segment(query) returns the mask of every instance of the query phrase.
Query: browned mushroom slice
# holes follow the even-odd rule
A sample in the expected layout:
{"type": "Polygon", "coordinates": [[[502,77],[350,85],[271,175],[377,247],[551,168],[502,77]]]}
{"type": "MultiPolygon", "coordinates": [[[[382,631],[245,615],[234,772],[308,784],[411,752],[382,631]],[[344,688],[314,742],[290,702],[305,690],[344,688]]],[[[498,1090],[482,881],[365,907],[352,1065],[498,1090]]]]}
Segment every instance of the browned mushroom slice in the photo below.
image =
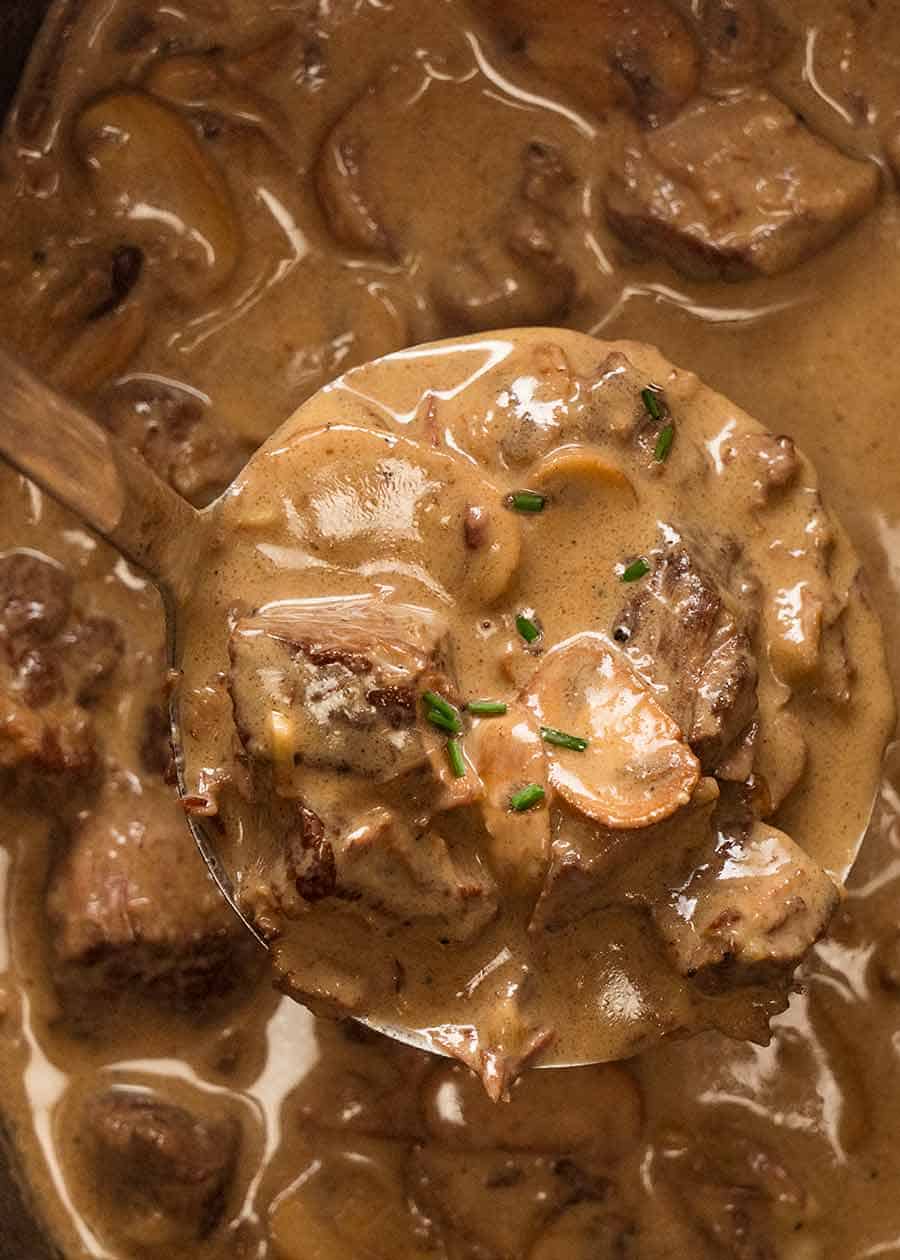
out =
{"type": "Polygon", "coordinates": [[[699,52],[687,25],[665,0],[571,0],[563,6],[552,0],[477,0],[477,5],[514,47],[523,46],[525,57],[541,72],[585,103],[588,108],[602,112],[612,105],[628,105],[644,123],[654,124],[674,113],[695,91],[699,74],[699,52]]]}
{"type": "Polygon", "coordinates": [[[497,913],[497,898],[492,879],[479,861],[456,848],[451,850],[446,841],[432,829],[417,837],[394,813],[378,805],[357,821],[352,830],[343,837],[337,855],[337,892],[364,910],[395,917],[409,923],[425,919],[435,924],[435,934],[461,942],[477,935],[497,913]]]}
{"type": "Polygon", "coordinates": [[[530,932],[555,931],[599,909],[620,902],[651,904],[664,895],[685,868],[692,869],[692,856],[710,845],[712,814],[719,796],[715,780],[702,778],[695,789],[688,806],[663,821],[636,831],[612,830],[570,810],[557,810],[554,819],[550,866],[547,878],[529,925],[530,932]]]}
{"type": "Polygon", "coordinates": [[[77,148],[90,174],[92,188],[102,210],[128,223],[129,238],[165,263],[164,282],[183,298],[198,301],[223,285],[232,274],[240,251],[239,230],[226,181],[177,112],[150,96],[134,91],[116,91],[93,102],[80,114],[74,131],[77,148]]]}
{"type": "Polygon", "coordinates": [[[272,764],[277,791],[294,795],[296,765],[341,768],[387,781],[422,763],[426,755],[416,721],[420,681],[444,675],[448,667],[447,627],[441,617],[426,609],[361,597],[348,599],[279,601],[238,622],[231,636],[229,683],[239,737],[252,758],[272,764]]]}
{"type": "Polygon", "coordinates": [[[543,725],[589,741],[583,752],[548,743],[550,785],[578,811],[614,830],[645,827],[668,817],[689,801],[700,774],[699,763],[682,737],[681,731],[612,645],[602,635],[589,632],[574,636],[550,651],[532,679],[524,699],[543,725]]]}
{"type": "Polygon", "coordinates": [[[713,858],[698,867],[692,879],[668,900],[652,908],[657,927],[668,944],[679,970],[689,976],[726,966],[747,973],[750,980],[772,968],[792,970],[824,930],[840,900],[840,891],[825,871],[787,835],[768,824],[756,820],[745,834],[721,834],[713,858]]]}
{"type": "Polygon", "coordinates": [[[529,784],[538,784],[546,791],[548,784],[547,759],[538,723],[531,711],[521,704],[510,704],[506,715],[484,719],[478,723],[468,743],[484,787],[484,797],[481,804],[483,820],[488,833],[487,852],[490,864],[501,884],[518,892],[534,892],[543,881],[549,860],[550,840],[549,810],[538,808],[521,813],[511,811],[510,798],[516,791],[529,784]]]}
{"type": "Polygon", "coordinates": [[[703,84],[713,90],[739,87],[775,66],[787,52],[791,41],[787,31],[770,10],[764,0],[695,0],[694,9],[704,56],[703,84]]]}
{"type": "Polygon", "coordinates": [[[450,1229],[460,1243],[449,1255],[474,1260],[520,1260],[528,1255],[532,1239],[563,1205],[571,1193],[570,1185],[556,1172],[557,1158],[528,1152],[447,1150],[431,1143],[417,1148],[410,1157],[409,1193],[425,1215],[450,1229]]]}
{"type": "Polygon", "coordinates": [[[274,1201],[269,1210],[269,1231],[277,1260],[347,1260],[348,1256],[369,1260],[396,1260],[400,1256],[415,1260],[446,1255],[431,1221],[411,1207],[405,1184],[408,1147],[402,1143],[374,1137],[319,1134],[314,1147],[302,1161],[292,1185],[274,1201]]]}
{"type": "Polygon", "coordinates": [[[509,1102],[500,1108],[492,1104],[478,1080],[462,1066],[445,1062],[434,1068],[423,1087],[422,1106],[429,1136],[440,1146],[468,1150],[498,1148],[516,1151],[534,1150],[563,1154],[584,1150],[604,1164],[617,1164],[636,1148],[641,1136],[643,1104],[639,1087],[626,1067],[609,1063],[569,1068],[566,1072],[542,1071],[527,1073],[511,1087],[509,1102]],[[578,1106],[571,1106],[573,1097],[578,1099],[578,1106]]]}
{"type": "Polygon", "coordinates": [[[624,472],[600,449],[586,444],[574,443],[557,448],[544,457],[528,477],[529,484],[558,496],[574,485],[583,486],[590,492],[602,493],[608,497],[621,496],[629,505],[636,501],[637,495],[632,482],[624,472]]]}

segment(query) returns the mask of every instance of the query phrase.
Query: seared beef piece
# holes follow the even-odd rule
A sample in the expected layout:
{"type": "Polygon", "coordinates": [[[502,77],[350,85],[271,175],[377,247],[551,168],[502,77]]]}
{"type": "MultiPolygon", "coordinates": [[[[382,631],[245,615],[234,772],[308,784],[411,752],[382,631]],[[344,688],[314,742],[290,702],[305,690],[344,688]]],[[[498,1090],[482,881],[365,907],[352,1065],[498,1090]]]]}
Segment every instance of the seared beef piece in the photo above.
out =
{"type": "Polygon", "coordinates": [[[356,773],[387,781],[424,762],[426,753],[416,720],[421,690],[447,691],[448,645],[446,624],[435,614],[425,609],[364,598],[352,600],[283,601],[238,622],[231,636],[229,684],[238,734],[251,759],[272,764],[277,790],[285,786],[296,766],[305,765],[356,773]]]}
{"type": "Polygon", "coordinates": [[[138,1244],[191,1243],[209,1235],[223,1214],[237,1158],[240,1137],[239,1128],[232,1116],[210,1121],[150,1094],[115,1088],[89,1100],[83,1114],[93,1183],[108,1206],[107,1216],[114,1229],[138,1244]]]}
{"type": "Polygon", "coordinates": [[[0,557],[0,634],[7,650],[53,639],[65,626],[71,612],[71,579],[59,564],[37,553],[22,549],[8,552],[0,557]]]}
{"type": "Polygon", "coordinates": [[[639,585],[613,624],[612,632],[637,671],[654,685],[658,700],[680,726],[701,761],[704,771],[711,772],[723,760],[755,717],[757,710],[757,664],[751,644],[756,622],[755,585],[741,573],[737,546],[728,542],[700,544],[668,529],[659,547],[648,556],[652,572],[639,585]]]}
{"type": "Polygon", "coordinates": [[[146,782],[138,795],[125,784],[107,783],[93,811],[79,824],[51,875],[47,906],[52,932],[55,978],[66,1007],[76,1015],[85,999],[111,1000],[130,992],[178,1007],[187,1007],[233,987],[240,978],[247,938],[206,871],[172,791],[146,782]]]}
{"type": "Polygon", "coordinates": [[[498,902],[494,883],[480,859],[453,848],[432,828],[416,835],[406,822],[386,807],[376,806],[358,816],[344,833],[329,836],[322,820],[310,809],[301,805],[299,825],[287,835],[284,874],[275,871],[271,889],[280,908],[289,918],[304,915],[308,904],[336,897],[363,914],[432,925],[435,937],[466,941],[477,935],[496,914],[498,902]]]}
{"type": "Polygon", "coordinates": [[[827,873],[783,832],[753,817],[748,788],[729,786],[722,793],[713,826],[715,839],[705,859],[696,864],[690,876],[675,887],[668,900],[652,906],[654,920],[681,974],[697,977],[707,987],[768,980],[792,972],[813,943],[823,934],[840,900],[839,890],[827,873]]]}
{"type": "Polygon", "coordinates": [[[101,418],[108,429],[143,455],[157,473],[185,497],[199,505],[207,503],[223,490],[241,469],[250,452],[210,413],[208,403],[202,396],[174,384],[134,375],[110,387],[101,397],[101,418]]]}
{"type": "Polygon", "coordinates": [[[116,668],[124,646],[118,625],[107,617],[81,616],[72,608],[72,582],[64,568],[49,558],[23,548],[0,555],[0,769],[15,769],[20,786],[36,777],[53,780],[85,777],[94,769],[97,759],[92,719],[83,706],[95,701],[116,668]]]}
{"type": "Polygon", "coordinates": [[[849,159],[827,142],[813,135],[789,109],[766,91],[749,91],[737,96],[697,100],[668,125],[652,133],[632,133],[607,189],[607,217],[613,229],[630,242],[661,257],[686,274],[702,279],[742,279],[756,274],[771,275],[786,271],[828,244],[872,207],[878,194],[879,176],[875,165],[849,159]]]}

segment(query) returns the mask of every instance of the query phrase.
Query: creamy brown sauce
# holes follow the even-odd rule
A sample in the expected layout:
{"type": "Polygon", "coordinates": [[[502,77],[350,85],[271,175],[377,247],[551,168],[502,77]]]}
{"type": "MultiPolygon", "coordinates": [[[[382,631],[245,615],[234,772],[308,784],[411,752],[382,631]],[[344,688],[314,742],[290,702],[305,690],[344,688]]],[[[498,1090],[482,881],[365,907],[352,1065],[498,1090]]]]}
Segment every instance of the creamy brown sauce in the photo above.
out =
{"type": "MultiPolygon", "coordinates": [[[[526,42],[458,5],[334,5],[312,19],[291,7],[199,1],[136,14],[124,3],[60,10],[4,146],[3,332],[58,382],[81,395],[187,493],[204,502],[238,471],[246,454],[317,386],[351,364],[431,335],[546,320],[651,343],[807,452],[865,563],[896,681],[900,458],[891,420],[900,388],[896,283],[900,222],[888,162],[897,159],[897,5],[770,4],[785,29],[753,43],[736,69],[712,23],[705,69],[685,51],[649,77],[666,91],[648,101],[627,46],[590,93],[578,34],[526,42]],[[845,152],[883,164],[877,202],[820,254],[792,269],[728,284],[687,279],[666,263],[632,255],[603,221],[609,156],[640,126],[677,116],[703,76],[716,89],[754,76],[845,152]],[[390,126],[371,141],[384,184],[363,200],[380,206],[377,223],[326,221],[327,172],[317,155],[344,132],[365,132],[373,116],[390,126]],[[141,143],[103,168],[81,108],[99,92],[148,81],[173,106],[163,125],[134,116],[134,100],[105,103],[99,127],[132,125],[141,143]],[[523,169],[523,150],[536,140],[564,155],[565,172],[523,169]],[[224,48],[206,80],[167,57],[224,48]],[[137,237],[131,206],[151,207],[137,237]],[[522,229],[510,254],[507,226],[522,229]]],[[[146,710],[161,703],[162,633],[154,598],[138,578],[37,493],[5,474],[2,545],[56,558],[75,580],[69,612],[47,637],[63,673],[50,704],[66,707],[85,686],[98,766],[115,776],[98,800],[81,715],[48,774],[44,744],[4,801],[3,1065],[6,1107],[27,1172],[69,1255],[122,1257],[167,1249],[190,1255],[438,1255],[463,1256],[710,1255],[858,1258],[900,1249],[896,1189],[898,770],[889,758],[880,804],[843,907],[768,1048],[735,1045],[714,1034],[646,1053],[623,1068],[594,1068],[569,1085],[538,1073],[524,1080],[509,1113],[486,1113],[447,1066],[339,1031],[274,996],[248,960],[237,993],[215,979],[230,951],[228,919],[219,918],[148,743],[146,710]],[[122,1150],[108,1121],[86,1107],[111,1084],[152,1091],[193,1115],[194,1198],[164,1188],[143,1201],[132,1185],[97,1196],[122,1150]],[[177,875],[162,902],[149,865],[112,914],[65,921],[66,893],[115,853],[161,835],[177,875]],[[71,655],[93,617],[117,622],[125,651],[107,677],[96,638],[87,657],[71,655]],[[195,935],[193,965],[166,971],[166,941],[186,923],[195,935]],[[218,1226],[200,1242],[218,1181],[229,1184],[218,1226]]]]}
{"type": "Polygon", "coordinates": [[[270,439],[203,522],[211,538],[183,616],[179,699],[187,791],[250,916],[267,939],[281,984],[315,1009],[373,1017],[380,1026],[413,1027],[481,1072],[492,1095],[502,1094],[523,1065],[628,1058],[661,1036],[707,1027],[763,1039],[795,963],[824,928],[837,901],[836,886],[868,822],[880,753],[893,716],[879,633],[857,582],[857,559],[825,508],[804,457],[649,348],[544,329],[437,343],[352,371],[316,396],[270,439]],[[795,842],[772,827],[797,791],[795,842]],[[493,697],[505,712],[480,718],[465,707],[475,697],[493,697]],[[542,497],[539,513],[515,509],[524,486],[542,497]],[[530,789],[533,806],[514,808],[530,789]]]}

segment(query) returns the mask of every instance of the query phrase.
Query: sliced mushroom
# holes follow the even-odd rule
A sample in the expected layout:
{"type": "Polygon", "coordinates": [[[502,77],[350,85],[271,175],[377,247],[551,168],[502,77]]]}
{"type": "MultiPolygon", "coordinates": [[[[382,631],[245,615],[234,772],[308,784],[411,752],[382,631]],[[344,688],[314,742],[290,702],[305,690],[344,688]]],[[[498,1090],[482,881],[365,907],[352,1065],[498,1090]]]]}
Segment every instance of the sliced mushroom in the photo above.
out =
{"type": "Polygon", "coordinates": [[[349,1256],[364,1257],[368,1260],[394,1260],[406,1253],[414,1228],[424,1226],[425,1218],[412,1216],[404,1187],[404,1167],[408,1149],[402,1144],[382,1139],[359,1137],[329,1140],[323,1137],[317,1140],[315,1154],[300,1171],[291,1188],[276,1199],[269,1213],[269,1231],[278,1260],[345,1260],[349,1256]]]}
{"type": "Polygon", "coordinates": [[[608,1064],[571,1068],[565,1072],[543,1071],[526,1074],[511,1089],[509,1102],[500,1108],[491,1103],[477,1079],[459,1064],[441,1064],[427,1079],[423,1093],[423,1109],[429,1135],[442,1146],[459,1149],[535,1150],[567,1154],[584,1149],[605,1163],[615,1164],[626,1157],[639,1143],[642,1125],[642,1101],[640,1091],[629,1071],[620,1065],[608,1064]]]}
{"type": "Polygon", "coordinates": [[[49,375],[60,390],[75,395],[88,395],[121,373],[143,341],[148,326],[143,306],[138,301],[131,301],[101,318],[85,324],[53,363],[49,375]]]}
{"type": "Polygon", "coordinates": [[[614,830],[645,827],[666,818],[688,802],[700,776],[700,764],[684,740],[681,731],[604,636],[588,632],[570,638],[550,651],[532,679],[524,699],[543,725],[589,740],[584,752],[548,745],[551,786],[580,812],[614,830]]]}
{"type": "Polygon", "coordinates": [[[512,794],[526,785],[537,784],[546,791],[548,787],[548,762],[538,723],[533,713],[520,703],[513,703],[504,716],[487,718],[478,722],[469,741],[473,759],[484,786],[484,797],[481,803],[482,815],[488,835],[487,852],[490,864],[502,886],[523,893],[535,893],[544,879],[550,852],[550,813],[544,806],[521,813],[512,812],[510,801],[512,794]]]}
{"type": "Polygon", "coordinates": [[[570,444],[556,448],[544,457],[528,476],[529,483],[552,494],[563,494],[572,486],[585,486],[589,493],[599,492],[609,496],[623,495],[629,503],[636,502],[637,496],[632,480],[600,449],[587,444],[570,444]]]}
{"type": "Polygon", "coordinates": [[[556,84],[565,88],[592,110],[602,113],[612,105],[626,105],[642,122],[653,125],[671,116],[695,91],[699,76],[699,51],[687,25],[665,0],[572,0],[561,6],[553,0],[477,0],[477,6],[498,28],[512,46],[522,47],[525,58],[556,84]]]}
{"type": "Polygon", "coordinates": [[[141,92],[120,90],[99,98],[85,108],[75,124],[75,143],[89,174],[94,194],[103,212],[128,223],[128,238],[160,261],[165,284],[186,301],[199,301],[226,283],[236,266],[240,247],[239,230],[224,177],[205,152],[190,129],[174,110],[141,92]]]}

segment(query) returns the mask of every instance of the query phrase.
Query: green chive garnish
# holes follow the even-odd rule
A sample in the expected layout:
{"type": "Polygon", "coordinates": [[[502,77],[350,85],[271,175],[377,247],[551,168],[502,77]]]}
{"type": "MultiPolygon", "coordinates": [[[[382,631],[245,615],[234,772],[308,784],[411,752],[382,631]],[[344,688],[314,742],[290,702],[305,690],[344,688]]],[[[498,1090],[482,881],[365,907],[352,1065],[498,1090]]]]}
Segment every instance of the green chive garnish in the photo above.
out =
{"type": "Polygon", "coordinates": [[[509,495],[507,501],[508,505],[514,510],[525,513],[537,513],[542,512],[546,504],[546,497],[536,492],[524,490],[515,492],[509,495]]]}
{"type": "Polygon", "coordinates": [[[537,784],[530,784],[516,792],[510,797],[509,804],[511,810],[515,812],[526,812],[543,801],[545,797],[544,788],[537,784]]]}
{"type": "Polygon", "coordinates": [[[674,424],[668,423],[660,432],[658,436],[654,452],[654,457],[657,462],[664,462],[668,456],[672,446],[674,438],[674,424]]]}
{"type": "Polygon", "coordinates": [[[465,777],[467,772],[465,763],[459,739],[451,738],[447,741],[447,752],[448,758],[454,777],[459,778],[465,777]]]}
{"type": "Polygon", "coordinates": [[[517,631],[527,644],[532,644],[540,637],[541,633],[539,628],[531,618],[524,614],[518,614],[515,621],[517,631]]]}
{"type": "Polygon", "coordinates": [[[477,716],[501,716],[506,714],[508,710],[508,706],[505,702],[493,700],[472,700],[467,703],[466,707],[469,712],[477,716]]]}
{"type": "Polygon", "coordinates": [[[621,574],[621,580],[624,582],[632,582],[638,580],[646,575],[650,570],[650,566],[646,559],[639,558],[627,566],[621,574]]]}
{"type": "Polygon", "coordinates": [[[425,691],[422,696],[424,703],[430,708],[441,714],[446,718],[450,720],[454,720],[458,719],[458,711],[453,705],[438,693],[431,691],[425,691]]]}
{"type": "Polygon", "coordinates": [[[459,717],[449,718],[437,709],[432,708],[427,710],[426,715],[427,721],[434,726],[453,735],[459,734],[462,729],[462,724],[459,717]]]}
{"type": "Polygon", "coordinates": [[[641,391],[641,398],[647,412],[653,420],[657,421],[663,418],[664,411],[658,394],[656,390],[650,388],[646,388],[641,391]]]}
{"type": "Polygon", "coordinates": [[[545,742],[574,751],[585,751],[588,746],[588,740],[550,727],[541,726],[541,736],[545,742]]]}

